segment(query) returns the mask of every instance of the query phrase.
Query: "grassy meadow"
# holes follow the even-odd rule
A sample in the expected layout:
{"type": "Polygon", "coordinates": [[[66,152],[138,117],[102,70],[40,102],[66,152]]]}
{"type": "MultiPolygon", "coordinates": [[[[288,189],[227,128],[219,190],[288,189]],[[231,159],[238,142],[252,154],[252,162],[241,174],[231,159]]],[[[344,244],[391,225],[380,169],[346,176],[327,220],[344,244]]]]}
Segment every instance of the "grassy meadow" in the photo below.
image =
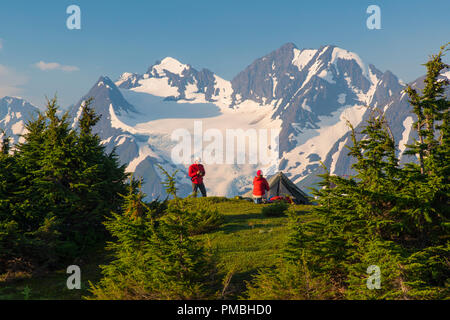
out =
{"type": "MultiPolygon", "coordinates": [[[[224,217],[223,223],[217,230],[196,236],[200,240],[204,241],[206,247],[210,248],[216,255],[219,262],[219,275],[224,281],[223,286],[219,290],[224,299],[245,299],[245,292],[246,282],[262,268],[272,267],[277,264],[279,256],[288,237],[289,229],[288,216],[276,217],[265,217],[261,213],[264,204],[260,205],[244,200],[211,197],[207,199],[194,199],[190,201],[205,201],[216,208],[224,217]]],[[[65,269],[52,272],[41,273],[38,271],[33,274],[21,273],[11,275],[0,275],[0,300],[16,299],[20,300],[27,299],[39,300],[43,299],[72,300],[90,296],[89,281],[95,283],[101,276],[99,265],[107,263],[109,258],[103,244],[92,250],[90,254],[72,263],[80,266],[81,272],[82,288],[78,290],[68,290],[66,286],[67,275],[65,269]]],[[[309,213],[311,206],[291,205],[289,211],[295,211],[305,223],[315,218],[309,213]]]]}

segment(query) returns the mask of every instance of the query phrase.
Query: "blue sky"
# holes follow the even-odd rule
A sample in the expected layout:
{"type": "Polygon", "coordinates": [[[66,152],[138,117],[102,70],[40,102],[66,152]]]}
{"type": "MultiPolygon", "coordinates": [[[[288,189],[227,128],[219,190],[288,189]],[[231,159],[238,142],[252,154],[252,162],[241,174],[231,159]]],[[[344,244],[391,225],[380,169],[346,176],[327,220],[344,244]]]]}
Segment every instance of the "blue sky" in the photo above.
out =
{"type": "Polygon", "coordinates": [[[133,0],[125,1],[85,0],[81,1],[49,0],[38,1],[17,0],[0,3],[0,96],[8,94],[22,97],[37,105],[44,105],[45,95],[52,96],[57,93],[61,105],[65,107],[75,102],[88,91],[101,75],[106,75],[116,80],[122,72],[144,73],[151,64],[167,56],[171,56],[198,69],[207,68],[224,78],[230,80],[254,60],[276,49],[287,42],[293,42],[300,48],[317,48],[322,45],[332,44],[357,53],[365,63],[372,63],[382,71],[390,70],[404,81],[411,81],[423,74],[425,69],[421,64],[442,45],[450,40],[450,0],[416,1],[409,0],[383,1],[348,0],[344,1],[252,1],[226,1],[208,0],[173,1],[133,0]],[[73,3],[81,7],[82,30],[67,30],[66,25],[66,8],[73,3]],[[369,30],[366,26],[367,15],[366,8],[373,3],[381,8],[381,30],[369,30]],[[35,64],[41,61],[54,64],[52,70],[40,70],[35,64]]]}

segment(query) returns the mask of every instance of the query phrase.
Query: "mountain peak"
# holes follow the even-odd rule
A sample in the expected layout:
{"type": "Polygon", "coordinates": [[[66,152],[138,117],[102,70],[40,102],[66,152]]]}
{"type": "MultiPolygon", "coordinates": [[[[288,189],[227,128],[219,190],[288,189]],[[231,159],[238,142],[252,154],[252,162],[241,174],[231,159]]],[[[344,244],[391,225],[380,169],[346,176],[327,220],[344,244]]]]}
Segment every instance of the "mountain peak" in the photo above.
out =
{"type": "Polygon", "coordinates": [[[14,109],[23,108],[32,109],[32,110],[36,109],[37,110],[38,108],[28,102],[27,101],[20,97],[12,96],[6,96],[2,98],[0,98],[0,108],[11,107],[14,109]]]}
{"type": "Polygon", "coordinates": [[[183,65],[180,61],[175,58],[168,56],[161,60],[160,64],[163,65],[183,65]]]}
{"type": "Polygon", "coordinates": [[[105,115],[109,113],[109,106],[112,104],[115,111],[120,114],[122,110],[126,112],[133,111],[134,113],[135,109],[131,104],[126,101],[118,88],[114,82],[107,76],[101,76],[98,80],[93,86],[90,90],[87,95],[83,96],[81,100],[74,106],[75,114],[80,108],[80,107],[85,100],[89,98],[94,98],[93,105],[97,113],[105,115]]]}
{"type": "Polygon", "coordinates": [[[293,50],[294,48],[297,49],[297,47],[294,43],[290,42],[288,42],[284,44],[277,50],[293,50]]]}
{"type": "Polygon", "coordinates": [[[181,75],[185,70],[190,69],[190,66],[182,63],[176,59],[171,57],[167,57],[160,61],[159,61],[154,65],[150,68],[148,73],[152,73],[156,72],[159,76],[165,75],[166,71],[173,74],[181,75]]]}
{"type": "Polygon", "coordinates": [[[0,98],[0,101],[4,101],[8,103],[9,104],[13,102],[14,101],[23,101],[25,100],[21,97],[11,96],[5,96],[2,98],[0,98]]]}
{"type": "Polygon", "coordinates": [[[112,80],[107,76],[100,76],[97,82],[97,86],[101,86],[102,84],[112,86],[114,86],[114,84],[112,80]]]}

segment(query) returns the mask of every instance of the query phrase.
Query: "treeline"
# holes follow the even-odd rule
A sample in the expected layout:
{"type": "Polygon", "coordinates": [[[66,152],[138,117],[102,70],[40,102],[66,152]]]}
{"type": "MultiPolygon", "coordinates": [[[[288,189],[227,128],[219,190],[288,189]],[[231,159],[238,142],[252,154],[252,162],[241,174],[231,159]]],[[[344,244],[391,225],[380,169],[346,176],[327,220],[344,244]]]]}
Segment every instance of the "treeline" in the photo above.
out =
{"type": "Polygon", "coordinates": [[[92,246],[105,239],[106,233],[103,222],[110,212],[122,210],[123,198],[119,195],[127,193],[128,177],[124,166],[119,165],[118,159],[114,151],[107,154],[98,136],[92,133],[92,129],[99,119],[91,107],[92,100],[85,101],[77,129],[70,126],[68,112],[61,114],[55,98],[47,102],[46,112],[41,112],[32,120],[26,124],[27,133],[23,135],[23,141],[12,147],[9,138],[3,134],[0,152],[0,274],[10,271],[28,271],[56,268],[64,262],[80,257],[92,246]]]}
{"type": "Polygon", "coordinates": [[[417,162],[399,165],[394,138],[382,113],[375,110],[362,131],[357,133],[352,126],[352,146],[349,153],[356,161],[353,167],[357,174],[347,178],[331,175],[327,172],[322,175],[322,189],[315,191],[318,204],[313,210],[320,220],[305,224],[300,224],[296,215],[291,216],[292,232],[280,266],[274,270],[262,270],[249,285],[248,294],[250,299],[442,299],[450,297],[449,194],[450,161],[449,110],[450,102],[444,92],[450,81],[438,77],[450,67],[442,62],[445,46],[426,63],[427,73],[422,93],[408,86],[406,90],[417,119],[413,126],[419,138],[407,147],[405,154],[417,156],[417,162]]]}

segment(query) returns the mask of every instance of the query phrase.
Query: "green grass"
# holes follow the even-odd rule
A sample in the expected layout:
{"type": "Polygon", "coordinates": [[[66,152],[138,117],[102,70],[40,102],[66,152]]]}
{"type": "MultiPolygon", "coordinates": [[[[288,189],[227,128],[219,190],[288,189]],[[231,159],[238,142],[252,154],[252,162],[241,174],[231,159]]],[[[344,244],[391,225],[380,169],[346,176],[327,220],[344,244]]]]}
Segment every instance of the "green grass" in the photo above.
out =
{"type": "MultiPolygon", "coordinates": [[[[225,221],[222,227],[217,231],[207,234],[202,235],[199,237],[206,239],[213,249],[217,251],[221,273],[224,275],[230,272],[232,276],[230,283],[226,291],[226,298],[238,298],[242,297],[245,286],[245,281],[249,281],[256,272],[261,268],[272,267],[278,262],[278,258],[286,242],[289,231],[287,217],[264,217],[261,213],[262,208],[268,205],[257,205],[248,201],[238,200],[231,200],[217,204],[218,211],[225,215],[225,221]]],[[[309,219],[309,215],[305,213],[311,208],[308,206],[294,206],[294,210],[302,214],[304,219],[309,219]]]]}
{"type": "MultiPolygon", "coordinates": [[[[202,201],[217,208],[224,216],[224,222],[219,229],[196,237],[202,240],[216,252],[219,263],[219,271],[221,278],[232,275],[223,298],[229,299],[244,298],[245,284],[260,268],[271,267],[277,263],[279,255],[287,240],[288,232],[288,220],[287,216],[279,217],[264,217],[261,213],[262,208],[267,205],[257,205],[251,202],[243,200],[231,200],[223,198],[213,197],[204,199],[193,199],[189,201],[202,201]]],[[[81,267],[82,290],[68,290],[66,286],[67,275],[65,269],[37,276],[23,275],[17,279],[5,281],[0,277],[0,300],[11,299],[52,299],[63,300],[68,299],[75,300],[90,295],[88,281],[95,282],[101,277],[99,265],[107,263],[107,254],[100,248],[95,250],[81,262],[75,263],[81,267]]],[[[300,214],[304,222],[314,219],[309,212],[311,206],[302,206],[296,205],[291,208],[300,214]]]]}

